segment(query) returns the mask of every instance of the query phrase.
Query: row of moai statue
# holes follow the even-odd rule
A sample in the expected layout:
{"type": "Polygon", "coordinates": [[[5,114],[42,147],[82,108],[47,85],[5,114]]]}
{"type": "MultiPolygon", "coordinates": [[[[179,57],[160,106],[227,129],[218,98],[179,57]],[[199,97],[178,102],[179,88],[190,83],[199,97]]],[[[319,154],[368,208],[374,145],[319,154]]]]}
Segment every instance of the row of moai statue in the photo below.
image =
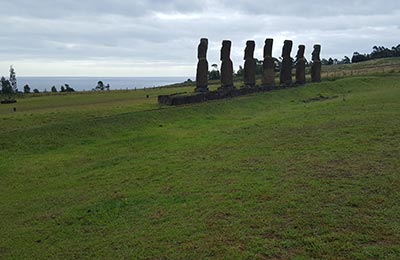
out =
{"type": "MultiPolygon", "coordinates": [[[[196,80],[196,92],[202,93],[208,91],[208,64],[207,59],[208,39],[202,38],[198,47],[198,62],[196,80]]],[[[220,89],[225,90],[230,90],[234,88],[233,79],[233,63],[230,57],[232,42],[227,40],[222,41],[221,56],[221,85],[220,89]]],[[[244,58],[244,87],[256,87],[256,60],[254,57],[255,45],[255,41],[247,41],[244,58]]],[[[263,71],[262,80],[262,86],[271,87],[275,87],[275,62],[272,56],[273,39],[266,39],[264,49],[263,71]]],[[[280,72],[280,85],[284,87],[292,85],[292,71],[293,67],[291,55],[293,44],[291,40],[285,40],[282,52],[282,64],[280,72]]],[[[299,45],[296,60],[296,84],[301,85],[306,83],[306,61],[304,57],[305,49],[305,45],[299,45]]],[[[321,45],[315,45],[312,55],[311,82],[321,82],[321,62],[320,57],[321,45]]]]}

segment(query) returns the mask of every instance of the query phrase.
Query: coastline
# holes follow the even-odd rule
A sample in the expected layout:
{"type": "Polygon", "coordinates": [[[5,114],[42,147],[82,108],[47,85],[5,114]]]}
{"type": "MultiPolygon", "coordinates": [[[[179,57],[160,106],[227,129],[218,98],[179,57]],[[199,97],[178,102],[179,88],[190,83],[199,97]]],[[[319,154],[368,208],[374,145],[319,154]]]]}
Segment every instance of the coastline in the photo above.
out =
{"type": "Polygon", "coordinates": [[[58,90],[63,85],[67,84],[79,92],[83,92],[92,91],[96,86],[98,81],[101,81],[105,84],[110,84],[110,90],[129,90],[149,88],[162,87],[183,83],[189,79],[194,80],[194,76],[168,77],[94,77],[90,76],[84,77],[72,77],[44,76],[18,76],[18,87],[20,91],[23,90],[23,86],[27,84],[29,85],[31,89],[37,89],[41,92],[50,91],[52,86],[55,86],[58,90]]]}

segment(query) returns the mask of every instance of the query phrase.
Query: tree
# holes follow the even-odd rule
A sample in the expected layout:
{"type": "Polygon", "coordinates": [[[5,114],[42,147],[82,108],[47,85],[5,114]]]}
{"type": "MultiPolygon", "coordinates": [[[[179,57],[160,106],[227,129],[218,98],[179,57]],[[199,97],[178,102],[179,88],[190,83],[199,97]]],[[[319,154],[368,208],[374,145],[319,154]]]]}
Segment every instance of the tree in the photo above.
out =
{"type": "Polygon", "coordinates": [[[212,64],[211,67],[213,68],[209,73],[209,80],[219,80],[220,78],[220,71],[218,69],[218,65],[216,64],[212,64]]]}
{"type": "Polygon", "coordinates": [[[110,89],[110,84],[105,85],[103,81],[98,81],[97,86],[92,90],[95,91],[102,91],[106,90],[109,91],[110,89]]]}
{"type": "Polygon", "coordinates": [[[328,64],[328,60],[324,58],[321,59],[321,64],[323,65],[327,65],[328,64]]]}
{"type": "Polygon", "coordinates": [[[12,96],[13,92],[12,86],[9,80],[8,80],[3,76],[2,78],[1,76],[0,82],[1,84],[2,94],[6,95],[10,97],[12,96]]]}
{"type": "Polygon", "coordinates": [[[102,81],[98,81],[97,86],[94,88],[97,90],[103,91],[105,87],[103,82],[102,81]]]}
{"type": "Polygon", "coordinates": [[[237,72],[236,73],[237,78],[238,77],[242,77],[244,74],[244,70],[242,66],[240,65],[239,64],[239,68],[237,72]]]}
{"type": "Polygon", "coordinates": [[[99,80],[101,81],[97,82],[96,90],[104,90],[104,85],[103,81],[99,80]]]}
{"type": "Polygon", "coordinates": [[[393,51],[395,57],[400,57],[400,44],[395,47],[392,47],[392,51],[393,51]]]}
{"type": "Polygon", "coordinates": [[[68,85],[70,84],[64,84],[65,86],[65,92],[75,92],[75,90],[68,85]]]}
{"type": "Polygon", "coordinates": [[[212,70],[211,72],[210,70],[209,76],[209,80],[219,80],[220,78],[220,74],[219,70],[212,70]]]}
{"type": "Polygon", "coordinates": [[[66,91],[64,86],[61,86],[60,90],[61,92],[65,92],[66,91]]]}
{"type": "Polygon", "coordinates": [[[39,93],[41,92],[37,89],[34,89],[33,92],[35,93],[39,93]]]}
{"type": "Polygon", "coordinates": [[[278,59],[274,57],[273,58],[275,65],[275,72],[279,72],[282,65],[282,62],[278,59]]]}
{"type": "Polygon", "coordinates": [[[30,89],[31,90],[28,84],[27,83],[24,87],[24,93],[26,94],[30,93],[30,89]]]}
{"type": "Polygon", "coordinates": [[[51,91],[52,92],[57,92],[57,90],[56,86],[52,86],[51,91]]]}
{"type": "Polygon", "coordinates": [[[17,93],[18,92],[17,87],[17,82],[15,70],[11,64],[10,69],[10,74],[9,81],[11,85],[13,93],[17,93]]]}
{"type": "Polygon", "coordinates": [[[366,54],[361,54],[357,52],[354,52],[352,59],[352,63],[354,63],[366,61],[370,59],[370,56],[366,54]]]}
{"type": "Polygon", "coordinates": [[[263,61],[261,60],[255,59],[256,63],[256,75],[262,75],[263,71],[263,61]]]}
{"type": "Polygon", "coordinates": [[[350,58],[347,56],[346,55],[342,61],[343,64],[350,64],[351,62],[350,58]]]}

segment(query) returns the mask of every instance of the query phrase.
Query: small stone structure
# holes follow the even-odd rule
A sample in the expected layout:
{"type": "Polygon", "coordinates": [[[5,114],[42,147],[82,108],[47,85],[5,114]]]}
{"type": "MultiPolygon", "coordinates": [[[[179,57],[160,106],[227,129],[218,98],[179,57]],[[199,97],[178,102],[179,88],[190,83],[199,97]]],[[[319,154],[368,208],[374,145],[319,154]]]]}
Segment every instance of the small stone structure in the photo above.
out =
{"type": "Polygon", "coordinates": [[[207,57],[208,43],[208,39],[204,38],[202,38],[198,47],[198,61],[196,77],[196,87],[195,92],[201,93],[209,91],[208,90],[208,64],[207,57]]]}
{"type": "Polygon", "coordinates": [[[13,99],[3,99],[5,100],[1,100],[0,103],[1,104],[10,104],[17,103],[17,100],[13,99]]]}
{"type": "Polygon", "coordinates": [[[262,86],[267,87],[273,88],[275,85],[275,63],[273,57],[272,58],[273,39],[266,39],[265,41],[264,52],[263,69],[262,86]]]}
{"type": "Polygon", "coordinates": [[[283,86],[290,86],[292,83],[292,59],[290,55],[292,50],[293,42],[290,40],[285,40],[282,52],[282,64],[280,78],[280,84],[283,86]]]}
{"type": "Polygon", "coordinates": [[[232,43],[228,40],[224,40],[222,43],[221,53],[220,57],[221,63],[221,85],[220,89],[225,90],[225,91],[230,90],[234,88],[233,81],[233,63],[230,57],[232,43]]]}
{"type": "Polygon", "coordinates": [[[247,41],[246,46],[244,58],[245,61],[244,66],[244,83],[245,87],[255,87],[256,83],[256,61],[254,57],[255,45],[255,41],[250,40],[252,41],[247,41]]]}
{"type": "MultiPolygon", "coordinates": [[[[293,43],[289,40],[285,40],[282,52],[283,58],[280,79],[280,85],[275,86],[275,65],[272,53],[273,39],[266,39],[264,49],[264,57],[262,85],[258,87],[255,83],[256,63],[254,57],[255,41],[248,41],[246,45],[245,56],[245,69],[244,82],[246,87],[238,89],[234,87],[233,80],[233,64],[230,57],[231,47],[231,41],[224,40],[222,43],[221,54],[221,87],[214,91],[208,91],[208,64],[206,59],[208,39],[201,39],[198,49],[198,62],[196,80],[196,89],[194,93],[178,93],[170,95],[162,95],[158,96],[158,100],[159,104],[170,105],[179,105],[203,102],[211,100],[222,99],[250,94],[255,93],[282,89],[295,86],[292,82],[292,59],[290,55],[293,43]]],[[[305,84],[305,60],[304,55],[305,49],[305,45],[300,45],[297,55],[296,64],[296,85],[305,84]]],[[[321,80],[321,64],[320,57],[321,45],[315,45],[312,57],[313,63],[311,70],[312,82],[318,82],[321,80]]]]}
{"type": "Polygon", "coordinates": [[[321,68],[322,66],[320,58],[321,46],[322,45],[314,45],[314,50],[312,53],[312,61],[313,63],[311,69],[311,81],[314,82],[321,82],[321,68]]]}
{"type": "Polygon", "coordinates": [[[296,84],[301,85],[302,85],[306,83],[306,75],[305,71],[306,63],[304,56],[305,50],[305,46],[303,45],[299,45],[298,54],[297,52],[296,61],[296,84]]]}
{"type": "MultiPolygon", "coordinates": [[[[263,92],[272,91],[271,87],[267,86],[256,86],[252,88],[242,88],[238,89],[233,87],[229,89],[225,89],[221,88],[217,90],[201,93],[194,93],[190,94],[184,93],[178,93],[170,95],[164,95],[158,96],[158,100],[159,104],[170,105],[179,105],[195,103],[203,102],[213,100],[223,99],[240,96],[256,93],[263,92]]],[[[282,87],[278,86],[274,89],[279,89],[282,87]]]]}

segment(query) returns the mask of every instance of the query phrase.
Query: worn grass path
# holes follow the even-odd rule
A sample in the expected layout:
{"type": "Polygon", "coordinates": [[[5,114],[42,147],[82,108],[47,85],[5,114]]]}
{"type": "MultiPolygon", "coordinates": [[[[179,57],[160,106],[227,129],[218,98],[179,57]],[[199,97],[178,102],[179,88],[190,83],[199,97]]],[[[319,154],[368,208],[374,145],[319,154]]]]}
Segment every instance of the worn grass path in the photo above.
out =
{"type": "Polygon", "coordinates": [[[100,104],[81,103],[75,110],[73,100],[69,106],[55,105],[35,110],[34,98],[24,100],[26,109],[11,115],[6,108],[0,116],[0,259],[400,259],[400,74],[393,73],[377,76],[348,78],[304,87],[182,107],[159,107],[153,98],[130,102],[121,95],[122,103],[104,102],[100,104]],[[333,99],[304,103],[320,95],[333,99]]]}

